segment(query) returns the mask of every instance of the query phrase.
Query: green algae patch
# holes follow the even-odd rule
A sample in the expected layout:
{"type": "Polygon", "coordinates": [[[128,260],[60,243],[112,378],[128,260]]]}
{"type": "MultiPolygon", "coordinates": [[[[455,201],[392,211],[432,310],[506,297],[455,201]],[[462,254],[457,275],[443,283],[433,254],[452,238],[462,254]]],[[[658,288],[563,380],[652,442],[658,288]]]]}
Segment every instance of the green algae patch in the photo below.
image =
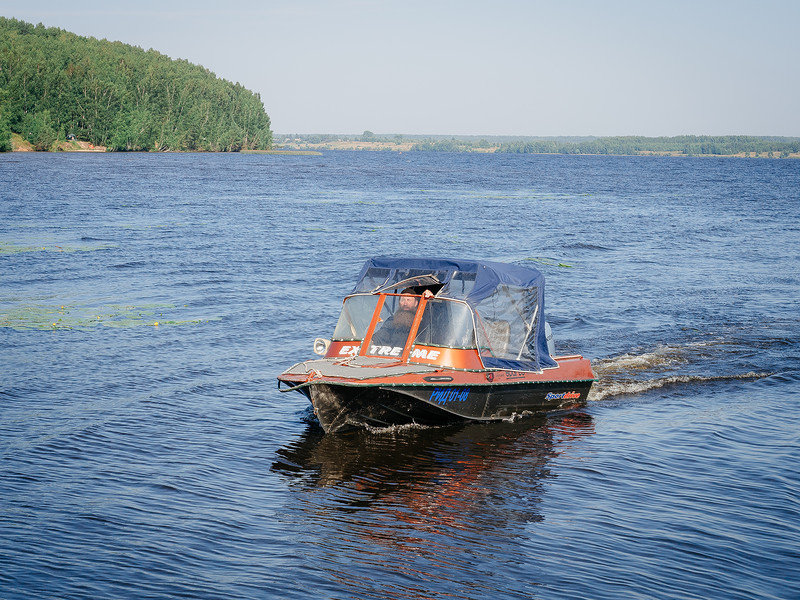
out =
{"type": "Polygon", "coordinates": [[[574,268],[574,265],[569,264],[561,262],[557,259],[545,257],[528,257],[524,259],[525,261],[534,262],[544,265],[549,266],[564,268],[574,268]]]}
{"type": "Polygon", "coordinates": [[[176,306],[169,304],[126,305],[52,305],[32,304],[8,309],[0,308],[0,326],[18,330],[86,330],[99,327],[126,328],[146,326],[157,327],[198,324],[219,320],[219,316],[206,319],[175,319],[173,313],[176,306]]]}

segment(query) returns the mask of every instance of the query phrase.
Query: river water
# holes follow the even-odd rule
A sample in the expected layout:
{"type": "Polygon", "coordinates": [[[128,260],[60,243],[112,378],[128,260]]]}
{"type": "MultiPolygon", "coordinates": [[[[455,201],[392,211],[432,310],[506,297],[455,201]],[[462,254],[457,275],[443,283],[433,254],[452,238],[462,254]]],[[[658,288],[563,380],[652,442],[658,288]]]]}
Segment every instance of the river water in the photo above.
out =
{"type": "Polygon", "coordinates": [[[102,154],[0,154],[0,598],[388,598],[662,598],[800,598],[800,162],[788,160],[329,152],[321,156],[102,154]],[[366,257],[380,254],[486,259],[536,266],[547,276],[546,311],[560,354],[580,352],[592,360],[598,380],[587,408],[563,416],[444,428],[390,430],[345,436],[323,436],[303,396],[277,392],[275,376],[291,364],[310,357],[313,337],[331,335],[340,306],[366,257]]]}

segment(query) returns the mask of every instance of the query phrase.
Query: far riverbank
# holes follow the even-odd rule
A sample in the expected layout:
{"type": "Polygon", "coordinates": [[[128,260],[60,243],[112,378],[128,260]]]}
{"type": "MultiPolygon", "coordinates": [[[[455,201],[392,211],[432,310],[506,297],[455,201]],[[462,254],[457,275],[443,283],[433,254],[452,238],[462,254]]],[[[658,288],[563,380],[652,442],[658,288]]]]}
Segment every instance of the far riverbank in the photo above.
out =
{"type": "MultiPolygon", "coordinates": [[[[464,136],[431,136],[409,135],[378,136],[366,131],[362,136],[350,135],[312,134],[275,135],[275,143],[270,150],[241,150],[242,153],[258,153],[280,155],[318,155],[324,151],[454,152],[461,153],[514,153],[548,155],[715,157],[777,159],[800,159],[800,138],[777,138],[738,136],[682,136],[674,138],[655,138],[623,137],[603,138],[581,137],[541,138],[501,136],[490,137],[464,136]]],[[[108,152],[108,147],[94,145],[87,141],[71,139],[55,142],[49,149],[53,152],[108,152]]],[[[10,138],[13,152],[35,152],[35,146],[14,132],[10,138]]]]}
{"type": "Polygon", "coordinates": [[[360,135],[334,134],[273,134],[275,148],[300,151],[351,150],[408,152],[413,151],[436,151],[482,153],[507,153],[648,156],[722,156],[738,158],[800,158],[800,138],[743,136],[678,136],[669,138],[661,137],[620,136],[614,137],[533,137],[511,136],[432,136],[397,134],[379,135],[366,131],[360,135]]]}

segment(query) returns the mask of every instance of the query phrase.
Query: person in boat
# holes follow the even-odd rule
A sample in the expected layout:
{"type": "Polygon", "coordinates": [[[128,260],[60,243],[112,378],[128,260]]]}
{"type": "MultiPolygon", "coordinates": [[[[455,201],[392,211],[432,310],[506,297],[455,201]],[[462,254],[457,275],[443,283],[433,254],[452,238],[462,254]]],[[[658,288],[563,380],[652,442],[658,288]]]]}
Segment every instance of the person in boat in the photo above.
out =
{"type": "MultiPolygon", "coordinates": [[[[419,302],[418,292],[410,287],[403,290],[398,300],[398,309],[390,318],[385,321],[372,337],[371,344],[376,345],[395,347],[404,347],[409,334],[419,302]]],[[[434,296],[427,288],[422,294],[434,296]]]]}

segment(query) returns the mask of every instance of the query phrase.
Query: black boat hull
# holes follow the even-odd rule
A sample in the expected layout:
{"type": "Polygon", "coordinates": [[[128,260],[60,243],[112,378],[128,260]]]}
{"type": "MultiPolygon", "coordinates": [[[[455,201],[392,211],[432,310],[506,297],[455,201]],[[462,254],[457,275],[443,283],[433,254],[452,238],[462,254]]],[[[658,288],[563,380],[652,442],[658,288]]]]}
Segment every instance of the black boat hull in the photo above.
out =
{"type": "Polygon", "coordinates": [[[473,420],[482,421],[500,420],[527,413],[539,413],[571,409],[585,404],[593,380],[564,382],[527,382],[523,384],[511,384],[472,386],[386,386],[359,386],[324,383],[315,383],[301,390],[309,397],[319,422],[326,432],[338,432],[366,426],[380,428],[409,424],[433,426],[473,420]]]}

